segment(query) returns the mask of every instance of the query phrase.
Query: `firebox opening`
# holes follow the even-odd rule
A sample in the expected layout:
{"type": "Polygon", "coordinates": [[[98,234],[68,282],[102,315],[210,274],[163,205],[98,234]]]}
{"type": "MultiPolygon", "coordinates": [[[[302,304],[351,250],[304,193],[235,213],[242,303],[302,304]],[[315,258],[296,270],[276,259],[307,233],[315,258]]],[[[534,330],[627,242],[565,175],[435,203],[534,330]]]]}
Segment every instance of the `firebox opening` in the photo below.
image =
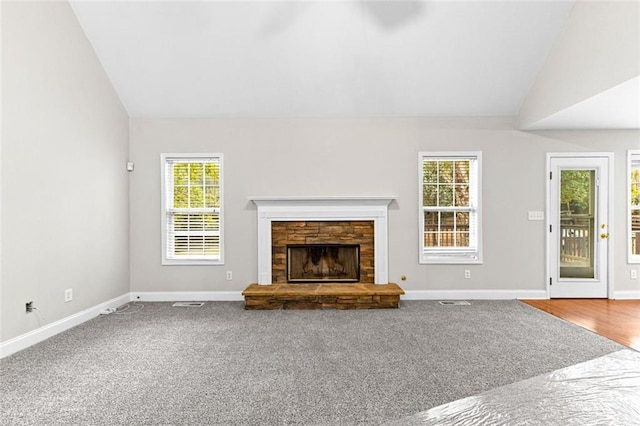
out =
{"type": "Polygon", "coordinates": [[[360,244],[294,244],[287,245],[286,268],[286,278],[288,283],[321,282],[360,282],[360,244]]]}

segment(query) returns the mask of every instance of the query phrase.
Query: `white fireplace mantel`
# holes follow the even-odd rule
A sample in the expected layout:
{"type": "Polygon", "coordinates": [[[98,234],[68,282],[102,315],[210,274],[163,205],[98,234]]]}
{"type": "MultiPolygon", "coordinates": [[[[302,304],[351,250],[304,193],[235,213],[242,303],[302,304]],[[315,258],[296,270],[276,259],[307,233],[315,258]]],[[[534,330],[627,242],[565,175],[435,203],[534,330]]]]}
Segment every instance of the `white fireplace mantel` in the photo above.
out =
{"type": "Polygon", "coordinates": [[[272,249],[271,226],[273,221],[344,221],[369,220],[374,222],[374,256],[375,284],[388,284],[388,206],[396,197],[339,197],[249,197],[257,205],[258,227],[258,284],[265,285],[272,284],[272,249]]]}

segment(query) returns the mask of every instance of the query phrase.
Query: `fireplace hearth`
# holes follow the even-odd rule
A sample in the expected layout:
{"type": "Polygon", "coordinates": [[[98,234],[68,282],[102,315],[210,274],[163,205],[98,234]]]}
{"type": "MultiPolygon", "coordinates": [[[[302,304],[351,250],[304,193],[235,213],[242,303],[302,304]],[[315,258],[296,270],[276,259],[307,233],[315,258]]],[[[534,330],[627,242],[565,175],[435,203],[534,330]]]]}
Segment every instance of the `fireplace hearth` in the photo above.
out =
{"type": "Polygon", "coordinates": [[[288,244],[286,254],[286,282],[291,283],[309,283],[320,282],[347,283],[360,282],[360,244],[288,244]]]}

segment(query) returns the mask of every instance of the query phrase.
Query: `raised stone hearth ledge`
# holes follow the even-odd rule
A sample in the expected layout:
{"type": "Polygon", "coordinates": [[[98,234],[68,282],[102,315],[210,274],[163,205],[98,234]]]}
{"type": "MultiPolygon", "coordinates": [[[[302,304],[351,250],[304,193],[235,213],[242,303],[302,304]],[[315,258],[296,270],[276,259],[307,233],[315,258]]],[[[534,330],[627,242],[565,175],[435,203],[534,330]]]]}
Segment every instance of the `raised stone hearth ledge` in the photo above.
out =
{"type": "Polygon", "coordinates": [[[399,308],[400,295],[404,294],[404,290],[394,283],[384,284],[340,284],[322,283],[320,284],[279,284],[265,285],[251,284],[242,293],[245,299],[245,309],[250,310],[315,309],[376,309],[399,308]]]}

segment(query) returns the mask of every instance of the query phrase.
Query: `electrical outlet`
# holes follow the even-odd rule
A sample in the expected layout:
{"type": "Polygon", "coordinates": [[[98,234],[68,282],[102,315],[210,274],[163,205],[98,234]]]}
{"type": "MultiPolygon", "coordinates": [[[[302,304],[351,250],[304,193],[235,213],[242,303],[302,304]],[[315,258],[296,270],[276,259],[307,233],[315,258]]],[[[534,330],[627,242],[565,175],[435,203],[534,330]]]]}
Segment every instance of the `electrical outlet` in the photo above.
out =
{"type": "Polygon", "coordinates": [[[471,272],[470,270],[466,270],[465,269],[464,274],[465,279],[470,279],[471,277],[471,272]]]}
{"type": "Polygon", "coordinates": [[[33,302],[31,301],[25,303],[26,312],[28,313],[33,312],[34,307],[33,306],[33,302]]]}
{"type": "Polygon", "coordinates": [[[226,274],[226,280],[232,280],[233,278],[232,271],[227,271],[226,274]]]}
{"type": "Polygon", "coordinates": [[[73,300],[73,292],[72,288],[71,288],[64,290],[64,299],[65,303],[73,300]]]}
{"type": "Polygon", "coordinates": [[[637,280],[637,270],[633,269],[631,270],[630,271],[630,278],[635,280],[636,278],[637,280]]]}

